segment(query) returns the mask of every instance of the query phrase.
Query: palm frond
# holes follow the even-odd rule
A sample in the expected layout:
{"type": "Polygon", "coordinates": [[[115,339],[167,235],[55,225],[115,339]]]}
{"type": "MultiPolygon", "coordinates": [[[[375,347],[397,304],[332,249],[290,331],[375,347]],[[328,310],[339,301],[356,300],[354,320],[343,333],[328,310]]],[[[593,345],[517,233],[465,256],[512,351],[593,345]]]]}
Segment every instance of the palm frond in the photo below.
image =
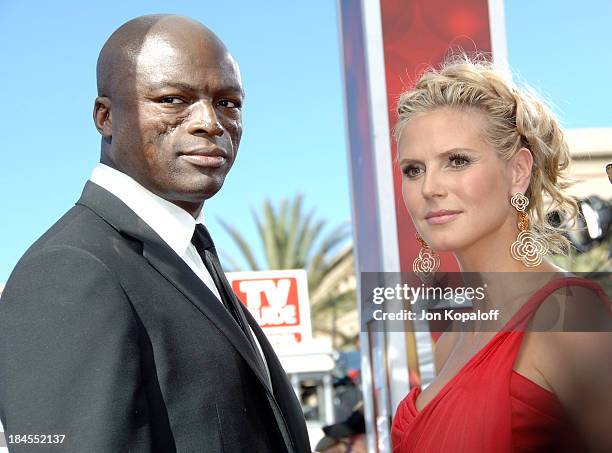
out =
{"type": "Polygon", "coordinates": [[[239,250],[249,266],[253,270],[259,270],[259,267],[256,261],[253,253],[249,245],[240,232],[233,226],[227,223],[221,219],[217,219],[221,225],[230,236],[237,246],[239,250]]]}
{"type": "MultiPolygon", "coordinates": [[[[307,269],[313,327],[316,332],[332,331],[323,327],[331,324],[333,318],[353,313],[353,318],[357,307],[355,300],[355,280],[353,250],[350,241],[350,226],[345,222],[336,226],[330,232],[326,232],[327,221],[315,217],[315,210],[303,212],[303,196],[299,194],[290,200],[284,199],[275,205],[268,199],[263,204],[261,210],[251,210],[261,244],[266,264],[265,269],[307,269]]],[[[237,229],[224,222],[220,222],[238,247],[250,268],[254,270],[259,269],[253,252],[237,229]]],[[[225,260],[233,270],[241,269],[236,260],[228,256],[225,260]]],[[[351,341],[354,337],[342,336],[336,327],[334,331],[342,344],[351,341]]]]}
{"type": "Polygon", "coordinates": [[[302,219],[301,213],[302,205],[302,197],[299,193],[295,199],[291,208],[290,220],[286,230],[287,238],[287,244],[285,251],[284,262],[288,268],[294,267],[295,263],[296,246],[297,244],[296,240],[300,223],[302,219]]]}
{"type": "Polygon", "coordinates": [[[264,252],[270,269],[278,269],[280,268],[277,238],[277,221],[276,214],[273,207],[267,199],[264,205],[264,252]]]}

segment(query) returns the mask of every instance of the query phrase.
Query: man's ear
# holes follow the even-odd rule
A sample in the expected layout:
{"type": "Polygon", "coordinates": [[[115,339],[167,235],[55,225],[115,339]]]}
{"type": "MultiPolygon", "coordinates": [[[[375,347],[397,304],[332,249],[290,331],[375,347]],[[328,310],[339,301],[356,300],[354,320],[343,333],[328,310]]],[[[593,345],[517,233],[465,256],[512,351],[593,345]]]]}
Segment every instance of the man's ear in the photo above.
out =
{"type": "Polygon", "coordinates": [[[530,150],[524,147],[522,147],[512,158],[510,162],[512,173],[512,194],[519,192],[525,194],[529,186],[534,162],[532,154],[530,150]]]}
{"type": "Polygon", "coordinates": [[[96,127],[105,140],[110,140],[112,137],[112,125],[111,102],[109,98],[98,96],[95,101],[93,113],[93,119],[96,127]]]}

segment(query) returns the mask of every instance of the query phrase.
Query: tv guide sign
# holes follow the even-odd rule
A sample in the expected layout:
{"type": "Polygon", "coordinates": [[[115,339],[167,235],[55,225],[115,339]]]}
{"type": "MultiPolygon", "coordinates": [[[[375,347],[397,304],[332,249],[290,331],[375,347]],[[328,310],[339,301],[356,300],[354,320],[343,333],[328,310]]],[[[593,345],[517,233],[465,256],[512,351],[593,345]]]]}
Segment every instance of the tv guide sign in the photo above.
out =
{"type": "Polygon", "coordinates": [[[274,270],[269,271],[232,272],[226,274],[234,292],[245,305],[260,325],[272,344],[295,344],[307,342],[312,339],[312,335],[307,278],[305,270],[274,270]]]}

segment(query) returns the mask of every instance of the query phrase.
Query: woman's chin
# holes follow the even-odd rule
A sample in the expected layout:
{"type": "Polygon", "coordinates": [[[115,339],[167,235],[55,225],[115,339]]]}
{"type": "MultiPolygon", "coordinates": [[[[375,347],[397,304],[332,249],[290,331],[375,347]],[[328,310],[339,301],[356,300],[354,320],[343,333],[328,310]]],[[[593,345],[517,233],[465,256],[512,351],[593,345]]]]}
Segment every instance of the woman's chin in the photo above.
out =
{"type": "Polygon", "coordinates": [[[449,235],[446,237],[431,237],[428,243],[431,249],[437,252],[446,252],[456,254],[461,254],[473,248],[474,244],[478,243],[478,239],[474,240],[473,236],[460,238],[457,234],[452,237],[449,235]]]}
{"type": "Polygon", "coordinates": [[[429,245],[431,249],[437,252],[445,252],[456,253],[461,248],[456,244],[451,244],[447,242],[433,242],[429,244],[429,245]]]}

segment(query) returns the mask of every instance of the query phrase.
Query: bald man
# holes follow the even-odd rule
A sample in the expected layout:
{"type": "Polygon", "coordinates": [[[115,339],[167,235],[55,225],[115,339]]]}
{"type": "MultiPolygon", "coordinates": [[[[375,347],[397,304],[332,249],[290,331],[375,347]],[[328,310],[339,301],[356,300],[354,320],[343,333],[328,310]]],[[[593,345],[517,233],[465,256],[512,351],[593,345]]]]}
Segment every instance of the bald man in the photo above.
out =
{"type": "Polygon", "coordinates": [[[260,328],[231,292],[203,220],[203,203],[218,192],[234,161],[242,132],[241,110],[243,94],[238,66],[219,38],[198,22],[177,16],[144,16],[128,22],[113,33],[101,51],[97,66],[98,92],[92,117],[101,136],[101,157],[78,202],[27,251],[13,271],[0,303],[0,414],[11,453],[22,451],[103,452],[237,452],[270,453],[310,451],[301,408],[278,360],[260,328]]]}

